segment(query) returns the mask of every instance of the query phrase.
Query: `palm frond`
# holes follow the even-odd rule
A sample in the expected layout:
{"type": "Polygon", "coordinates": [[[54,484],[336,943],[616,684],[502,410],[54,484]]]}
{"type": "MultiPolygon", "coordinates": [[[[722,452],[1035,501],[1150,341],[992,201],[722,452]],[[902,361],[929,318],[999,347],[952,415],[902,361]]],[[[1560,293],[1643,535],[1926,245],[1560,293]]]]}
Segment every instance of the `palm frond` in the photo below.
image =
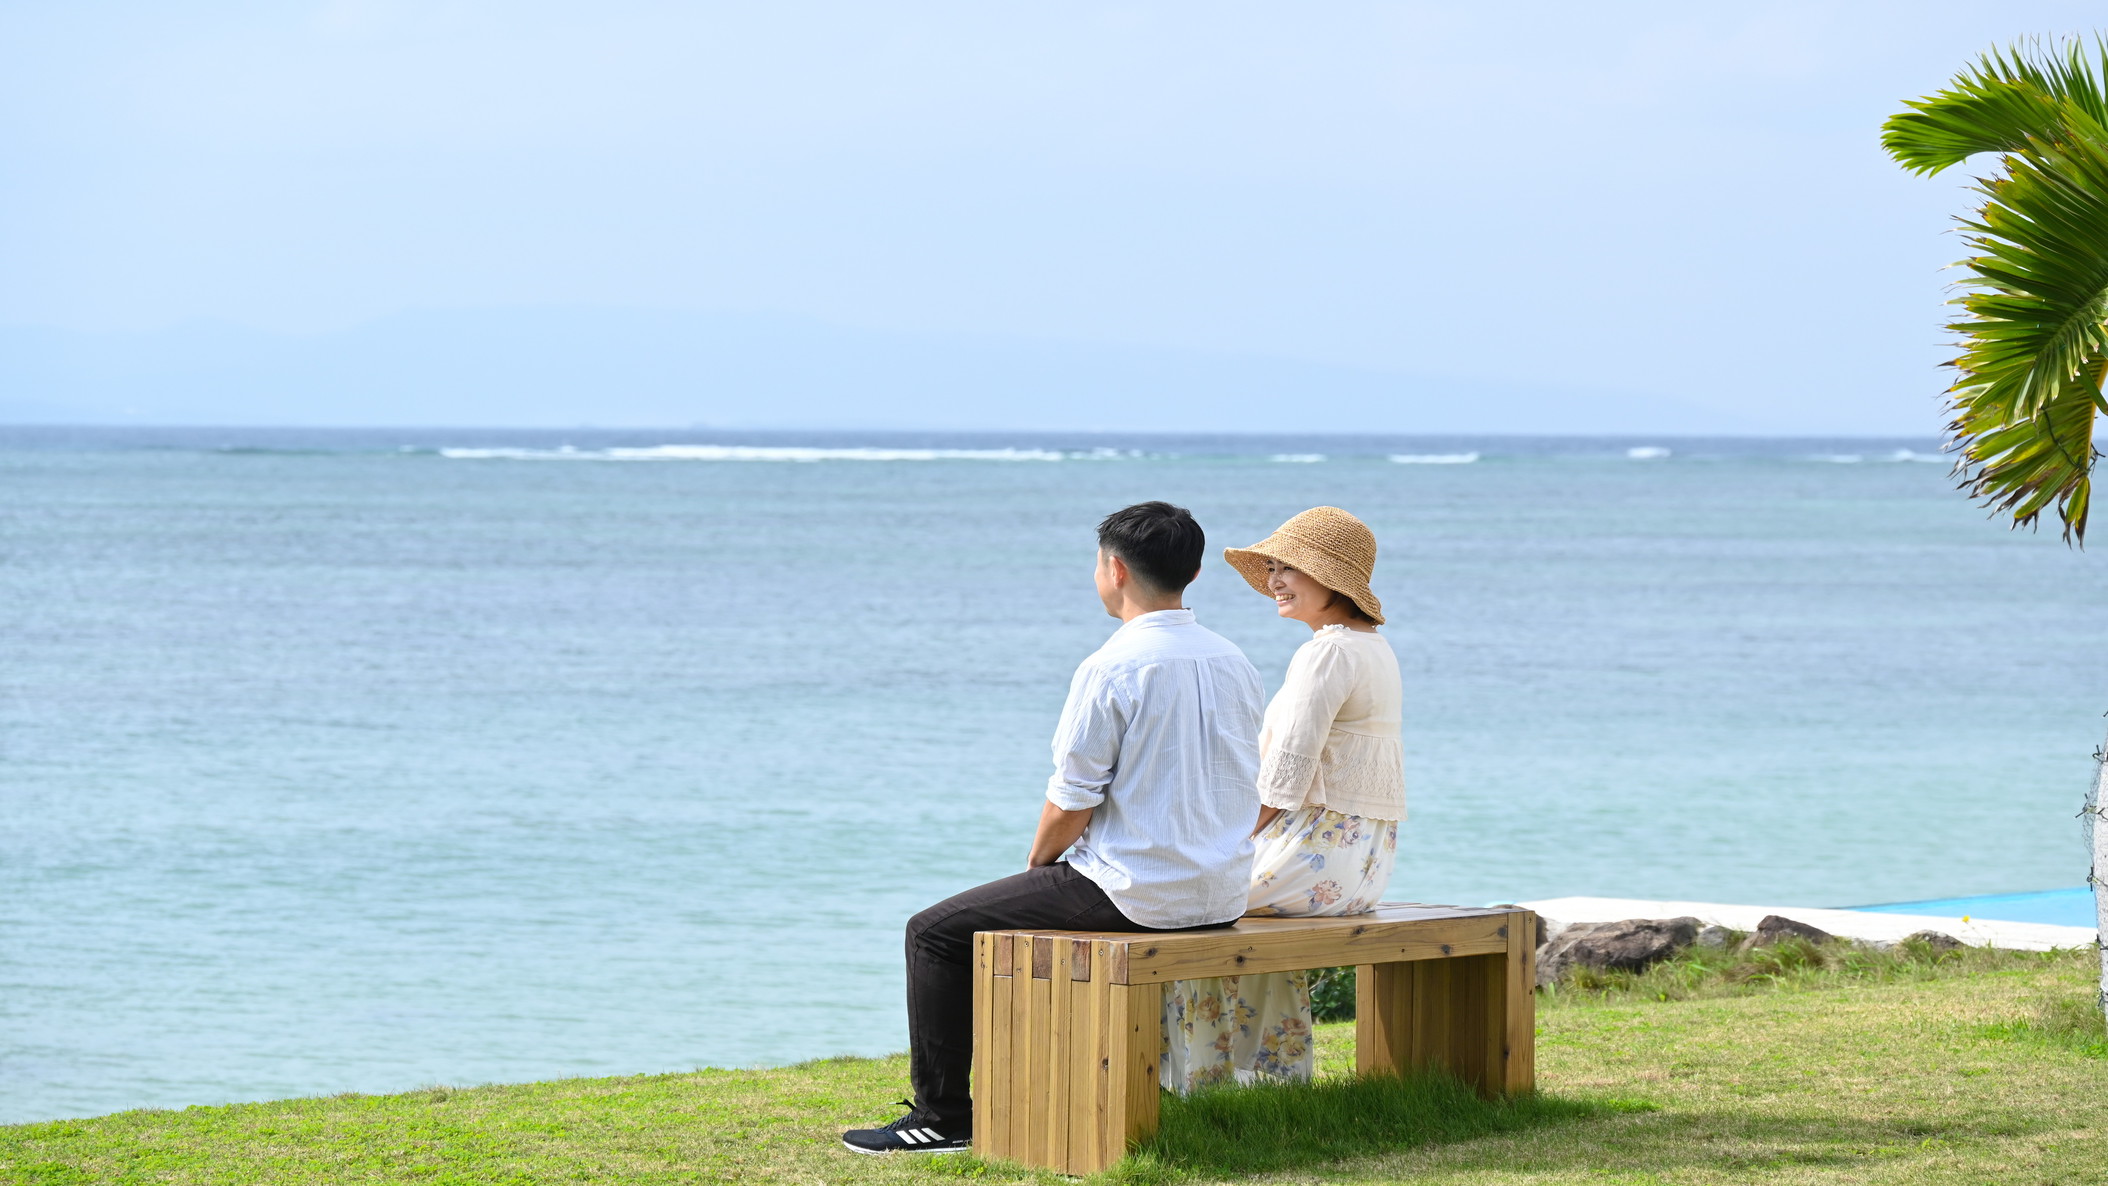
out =
{"type": "Polygon", "coordinates": [[[2060,55],[2042,52],[2039,46],[2024,45],[1988,52],[1938,94],[1904,102],[1907,109],[1884,122],[1881,134],[1883,148],[1909,171],[1934,174],[1979,153],[2015,151],[2033,140],[2060,140],[2065,112],[2076,109],[2089,115],[2097,122],[2108,122],[2108,94],[2100,81],[2108,75],[2108,41],[2096,39],[2090,54],[2083,42],[2071,41],[2060,55]]]}
{"type": "Polygon", "coordinates": [[[2108,410],[2102,395],[2102,376],[2108,372],[2108,127],[2088,112],[2067,104],[2062,117],[2064,137],[2056,143],[2033,139],[2006,154],[2006,175],[1977,185],[1984,201],[1974,217],[1961,220],[1971,252],[1957,302],[1966,314],[1948,327],[1961,335],[1961,352],[1950,364],[1961,373],[1951,390],[1956,448],[1970,493],[2024,525],[2054,504],[2068,538],[2083,542],[2089,502],[2096,413],[2108,410]]]}
{"type": "MultiPolygon", "coordinates": [[[[2093,441],[2099,401],[2082,390],[2071,390],[2049,405],[2044,416],[2015,422],[2003,420],[1996,411],[1973,405],[1965,388],[1955,393],[1956,420],[1952,424],[1966,490],[1998,513],[2010,514],[2015,526],[2032,525],[2054,503],[2068,539],[2083,543],[2090,502],[2090,469],[2097,454],[2093,441]]],[[[2093,367],[2096,379],[2108,358],[2093,367]]]]}
{"type": "Polygon", "coordinates": [[[1969,492],[2022,526],[2054,506],[2069,539],[2084,543],[2097,416],[2108,411],[2101,392],[2108,365],[2108,85],[2108,40],[2090,44],[2072,40],[2055,53],[2033,44],[1988,53],[1936,95],[1913,101],[1883,126],[1883,145],[1906,169],[1932,174],[1984,151],[2000,153],[2001,173],[1977,181],[1980,207],[1959,220],[1970,253],[1956,300],[1964,315],[1948,327],[1960,335],[1960,352],[1950,363],[1960,374],[1949,390],[1959,471],[1969,492]]]}

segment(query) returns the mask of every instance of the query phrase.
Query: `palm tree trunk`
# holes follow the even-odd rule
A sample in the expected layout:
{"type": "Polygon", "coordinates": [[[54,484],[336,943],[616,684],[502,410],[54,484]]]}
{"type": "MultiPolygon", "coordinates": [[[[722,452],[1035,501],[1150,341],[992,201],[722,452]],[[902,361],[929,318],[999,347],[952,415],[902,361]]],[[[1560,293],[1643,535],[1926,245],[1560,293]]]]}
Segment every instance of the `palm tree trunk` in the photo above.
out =
{"type": "Polygon", "coordinates": [[[2094,894],[2097,928],[2097,944],[2100,950],[2101,970],[2098,1003],[2103,1012],[2104,1025],[2108,1025],[2108,822],[2104,822],[2104,812],[2108,812],[2108,742],[2096,752],[2096,773],[2083,816],[2091,854],[2089,882],[2094,894]]]}

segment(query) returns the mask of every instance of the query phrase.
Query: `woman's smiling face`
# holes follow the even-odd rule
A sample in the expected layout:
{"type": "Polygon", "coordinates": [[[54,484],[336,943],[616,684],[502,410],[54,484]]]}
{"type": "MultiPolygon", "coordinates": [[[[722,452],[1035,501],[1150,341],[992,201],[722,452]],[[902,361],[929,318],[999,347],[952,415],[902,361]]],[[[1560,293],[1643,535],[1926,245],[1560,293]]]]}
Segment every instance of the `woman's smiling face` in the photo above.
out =
{"type": "Polygon", "coordinates": [[[1279,616],[1315,626],[1342,619],[1343,615],[1330,608],[1334,591],[1303,572],[1274,560],[1267,560],[1268,590],[1275,599],[1279,616]]]}

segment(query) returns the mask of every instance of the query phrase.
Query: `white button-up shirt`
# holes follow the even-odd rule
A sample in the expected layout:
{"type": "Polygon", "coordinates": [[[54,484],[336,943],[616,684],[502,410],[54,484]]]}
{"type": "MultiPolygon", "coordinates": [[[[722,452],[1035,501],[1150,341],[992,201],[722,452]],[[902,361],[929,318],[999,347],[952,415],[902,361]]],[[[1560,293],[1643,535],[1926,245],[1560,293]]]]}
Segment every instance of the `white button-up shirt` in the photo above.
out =
{"type": "Polygon", "coordinates": [[[1067,858],[1074,869],[1091,878],[1129,919],[1142,926],[1172,928],[1225,922],[1245,912],[1253,849],[1250,837],[1260,805],[1256,785],[1263,694],[1258,674],[1237,646],[1197,624],[1190,609],[1146,613],[1126,623],[1077,669],[1053,744],[1055,768],[1046,799],[1064,810],[1096,809],[1067,858]]]}

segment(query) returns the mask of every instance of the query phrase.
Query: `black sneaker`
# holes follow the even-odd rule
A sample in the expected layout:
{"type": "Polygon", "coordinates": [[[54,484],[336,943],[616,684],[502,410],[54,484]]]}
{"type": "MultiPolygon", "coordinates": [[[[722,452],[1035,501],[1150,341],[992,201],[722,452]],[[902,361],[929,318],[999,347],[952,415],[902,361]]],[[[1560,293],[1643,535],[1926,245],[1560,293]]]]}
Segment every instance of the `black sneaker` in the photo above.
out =
{"type": "Polygon", "coordinates": [[[882,1154],[902,1152],[934,1153],[955,1153],[968,1151],[971,1146],[971,1126],[941,1125],[912,1109],[908,1114],[880,1128],[848,1130],[842,1134],[842,1144],[853,1152],[865,1154],[882,1154]]]}

